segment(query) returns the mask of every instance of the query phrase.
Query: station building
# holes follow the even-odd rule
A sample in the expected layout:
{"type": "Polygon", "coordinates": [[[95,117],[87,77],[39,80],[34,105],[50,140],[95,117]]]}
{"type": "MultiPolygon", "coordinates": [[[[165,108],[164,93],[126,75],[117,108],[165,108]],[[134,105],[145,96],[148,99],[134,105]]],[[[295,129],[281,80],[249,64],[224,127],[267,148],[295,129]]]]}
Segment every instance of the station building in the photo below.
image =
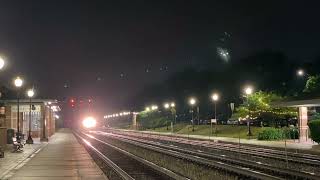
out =
{"type": "MultiPolygon", "coordinates": [[[[30,104],[30,99],[19,99],[19,127],[21,132],[25,135],[25,139],[27,138],[29,130],[29,121],[31,121],[31,133],[33,138],[40,138],[40,140],[46,140],[55,133],[56,121],[57,116],[56,114],[59,110],[60,112],[60,108],[57,104],[57,100],[47,99],[32,99],[30,104]]],[[[6,136],[7,129],[12,129],[16,132],[18,128],[18,108],[17,104],[18,104],[17,100],[1,100],[0,115],[0,126],[1,136],[6,136]]],[[[2,137],[0,141],[6,141],[6,137],[2,137]]]]}

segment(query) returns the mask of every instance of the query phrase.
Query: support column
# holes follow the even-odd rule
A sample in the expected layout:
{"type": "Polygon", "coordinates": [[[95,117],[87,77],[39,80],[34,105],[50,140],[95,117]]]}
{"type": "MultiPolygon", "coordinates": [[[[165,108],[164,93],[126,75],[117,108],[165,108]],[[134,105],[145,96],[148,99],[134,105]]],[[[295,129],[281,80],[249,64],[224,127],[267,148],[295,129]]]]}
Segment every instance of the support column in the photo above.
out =
{"type": "Polygon", "coordinates": [[[299,128],[300,136],[299,138],[300,142],[307,142],[309,138],[308,135],[308,108],[306,107],[299,107],[299,128]]]}
{"type": "Polygon", "coordinates": [[[135,113],[133,113],[132,118],[132,124],[134,129],[137,130],[138,129],[137,126],[137,122],[136,117],[137,119],[137,114],[135,113]]]}
{"type": "Polygon", "coordinates": [[[47,142],[48,140],[47,125],[46,119],[47,113],[47,109],[46,105],[42,104],[44,105],[41,105],[41,120],[42,118],[41,122],[42,120],[41,124],[42,128],[41,129],[42,132],[41,133],[40,132],[41,136],[40,140],[43,141],[47,142]]]}

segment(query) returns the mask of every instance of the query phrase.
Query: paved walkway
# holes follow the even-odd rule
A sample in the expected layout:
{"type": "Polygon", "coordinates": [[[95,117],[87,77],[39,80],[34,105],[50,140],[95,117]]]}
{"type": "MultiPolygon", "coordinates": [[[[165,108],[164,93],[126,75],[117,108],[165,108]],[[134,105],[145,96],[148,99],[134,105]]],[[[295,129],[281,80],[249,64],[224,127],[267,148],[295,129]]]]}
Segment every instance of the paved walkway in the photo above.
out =
{"type": "Polygon", "coordinates": [[[12,152],[13,146],[8,144],[6,149],[5,152],[5,156],[4,158],[0,158],[0,179],[8,179],[6,178],[12,176],[13,172],[15,172],[17,168],[19,168],[21,164],[22,164],[30,159],[32,155],[36,153],[39,149],[46,145],[46,143],[40,143],[40,142],[39,138],[34,138],[34,144],[27,144],[24,146],[24,150],[20,152],[16,152],[14,153],[12,152]]]}
{"type": "Polygon", "coordinates": [[[15,180],[81,180],[99,180],[106,179],[103,173],[100,169],[95,163],[82,145],[81,146],[70,130],[66,129],[62,129],[53,136],[49,141],[48,145],[46,146],[28,162],[18,170],[16,172],[10,179],[15,180]]]}

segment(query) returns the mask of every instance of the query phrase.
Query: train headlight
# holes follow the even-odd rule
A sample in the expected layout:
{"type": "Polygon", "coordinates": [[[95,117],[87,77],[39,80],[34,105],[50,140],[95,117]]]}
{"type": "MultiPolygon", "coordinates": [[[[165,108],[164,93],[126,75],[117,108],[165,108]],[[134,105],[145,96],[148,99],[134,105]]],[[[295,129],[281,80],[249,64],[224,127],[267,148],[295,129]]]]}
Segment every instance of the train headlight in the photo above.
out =
{"type": "Polygon", "coordinates": [[[92,117],[86,117],[83,121],[82,123],[85,128],[92,128],[96,126],[96,119],[92,117]]]}

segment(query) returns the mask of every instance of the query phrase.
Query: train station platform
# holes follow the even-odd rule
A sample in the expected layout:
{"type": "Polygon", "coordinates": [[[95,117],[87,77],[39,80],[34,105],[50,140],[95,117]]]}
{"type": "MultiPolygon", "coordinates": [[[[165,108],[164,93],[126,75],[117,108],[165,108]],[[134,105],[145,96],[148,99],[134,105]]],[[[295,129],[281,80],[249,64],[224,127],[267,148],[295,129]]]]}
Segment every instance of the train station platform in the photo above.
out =
{"type": "Polygon", "coordinates": [[[38,152],[30,160],[26,162],[9,178],[7,179],[14,180],[44,180],[42,179],[51,180],[62,180],[66,179],[71,180],[102,180],[107,179],[100,168],[98,167],[83,146],[79,143],[75,137],[69,129],[61,129],[54,135],[50,138],[49,143],[38,152]]]}

